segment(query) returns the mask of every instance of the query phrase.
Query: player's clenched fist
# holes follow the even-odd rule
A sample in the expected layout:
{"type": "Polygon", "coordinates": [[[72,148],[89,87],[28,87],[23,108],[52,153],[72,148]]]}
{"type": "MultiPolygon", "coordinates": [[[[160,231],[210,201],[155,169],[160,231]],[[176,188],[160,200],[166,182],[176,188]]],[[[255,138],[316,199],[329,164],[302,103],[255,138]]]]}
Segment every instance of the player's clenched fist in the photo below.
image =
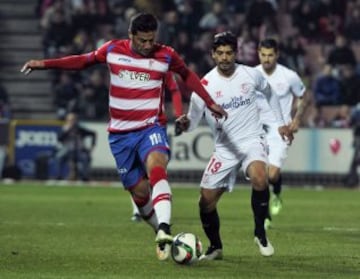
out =
{"type": "Polygon", "coordinates": [[[187,117],[186,114],[183,114],[175,120],[175,134],[176,136],[181,134],[182,132],[187,131],[190,125],[190,121],[187,117]]]}
{"type": "Polygon", "coordinates": [[[292,142],[294,138],[294,136],[292,130],[288,127],[290,126],[285,125],[278,128],[279,133],[281,136],[283,140],[287,141],[290,146],[292,142]]]}

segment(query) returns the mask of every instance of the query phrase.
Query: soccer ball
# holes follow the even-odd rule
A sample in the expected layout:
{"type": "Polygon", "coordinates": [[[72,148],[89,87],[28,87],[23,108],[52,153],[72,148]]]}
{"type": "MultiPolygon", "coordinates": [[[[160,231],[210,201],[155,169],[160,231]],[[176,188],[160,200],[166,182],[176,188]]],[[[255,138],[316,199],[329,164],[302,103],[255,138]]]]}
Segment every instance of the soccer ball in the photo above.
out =
{"type": "Polygon", "coordinates": [[[189,265],[197,261],[202,253],[202,246],[201,242],[197,236],[191,233],[185,233],[183,232],[178,234],[174,237],[173,242],[171,248],[171,255],[174,261],[179,264],[185,264],[189,265]]]}

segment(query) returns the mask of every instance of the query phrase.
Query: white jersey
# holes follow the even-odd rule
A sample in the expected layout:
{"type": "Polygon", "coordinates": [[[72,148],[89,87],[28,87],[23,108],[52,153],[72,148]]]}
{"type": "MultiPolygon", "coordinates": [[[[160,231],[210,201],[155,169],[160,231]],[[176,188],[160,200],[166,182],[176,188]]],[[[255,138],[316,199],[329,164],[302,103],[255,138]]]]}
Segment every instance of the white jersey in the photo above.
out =
{"type": "MultiPolygon", "coordinates": [[[[282,113],[286,124],[288,124],[292,121],[291,113],[294,96],[298,97],[302,97],[306,89],[301,79],[296,72],[280,64],[276,64],[274,72],[269,76],[263,69],[262,64],[254,67],[261,72],[271,86],[273,91],[276,93],[279,98],[282,113]]],[[[258,99],[257,101],[260,112],[260,120],[262,123],[270,125],[276,123],[276,119],[274,114],[269,105],[265,99],[263,94],[258,94],[258,99]]]]}
{"type": "Polygon", "coordinates": [[[198,124],[204,113],[207,121],[213,133],[216,148],[223,148],[231,152],[241,149],[242,141],[259,136],[263,134],[262,126],[259,120],[259,115],[256,101],[257,97],[257,90],[267,95],[274,111],[278,111],[278,121],[284,123],[281,117],[278,99],[272,97],[270,87],[259,71],[252,67],[236,64],[236,69],[231,77],[225,77],[219,74],[216,67],[206,74],[202,81],[202,83],[209,94],[228,114],[228,119],[217,119],[213,116],[211,111],[207,108],[203,100],[196,94],[192,94],[188,115],[187,115],[190,120],[190,125],[189,130],[193,130],[198,124]]]}

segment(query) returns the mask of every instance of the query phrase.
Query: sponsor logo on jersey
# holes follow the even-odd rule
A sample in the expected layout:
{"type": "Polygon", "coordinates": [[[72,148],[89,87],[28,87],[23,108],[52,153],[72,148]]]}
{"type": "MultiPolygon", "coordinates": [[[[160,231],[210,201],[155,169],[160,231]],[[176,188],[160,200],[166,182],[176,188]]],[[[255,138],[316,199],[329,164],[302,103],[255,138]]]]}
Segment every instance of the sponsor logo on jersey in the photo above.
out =
{"type": "Polygon", "coordinates": [[[208,80],[204,79],[201,79],[201,84],[205,86],[209,85],[208,84],[208,80]]]}
{"type": "Polygon", "coordinates": [[[216,93],[215,91],[215,98],[219,98],[223,96],[221,91],[217,91],[216,93]]]}
{"type": "Polygon", "coordinates": [[[235,109],[240,107],[241,106],[249,105],[251,103],[250,98],[245,98],[241,96],[237,97],[235,97],[231,98],[230,102],[226,103],[224,103],[221,105],[223,109],[235,109]]]}
{"type": "Polygon", "coordinates": [[[119,77],[124,80],[131,81],[141,81],[146,82],[150,80],[150,74],[145,72],[141,72],[124,70],[120,70],[118,74],[119,77]]]}
{"type": "Polygon", "coordinates": [[[154,63],[154,60],[152,59],[150,59],[149,62],[149,68],[153,68],[152,67],[154,63]]]}
{"type": "Polygon", "coordinates": [[[123,61],[124,62],[131,63],[132,62],[131,59],[123,57],[121,57],[117,59],[119,60],[117,61],[123,61]]]}
{"type": "Polygon", "coordinates": [[[252,84],[250,83],[245,83],[241,84],[241,86],[240,91],[244,94],[246,94],[250,92],[252,88],[252,84]]]}

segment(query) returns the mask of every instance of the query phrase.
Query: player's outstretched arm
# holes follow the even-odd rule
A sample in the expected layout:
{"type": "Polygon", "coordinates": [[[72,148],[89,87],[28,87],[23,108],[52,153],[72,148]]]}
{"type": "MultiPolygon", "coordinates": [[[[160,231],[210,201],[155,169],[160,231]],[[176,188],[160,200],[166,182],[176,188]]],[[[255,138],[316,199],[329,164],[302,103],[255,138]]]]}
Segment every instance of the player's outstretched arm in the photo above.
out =
{"type": "Polygon", "coordinates": [[[200,81],[200,80],[194,72],[190,71],[188,72],[190,72],[189,76],[186,81],[187,86],[192,89],[205,101],[206,105],[216,118],[220,118],[224,117],[226,120],[228,116],[227,112],[220,106],[221,105],[216,104],[209,94],[203,86],[200,81]]]}
{"type": "Polygon", "coordinates": [[[221,118],[224,117],[225,119],[226,120],[228,116],[227,112],[219,105],[217,104],[213,104],[210,106],[207,107],[212,111],[213,115],[217,118],[221,118]]]}
{"type": "Polygon", "coordinates": [[[45,69],[45,65],[43,60],[28,60],[23,66],[21,70],[21,72],[25,74],[26,75],[30,74],[33,70],[41,69],[45,69]]]}
{"type": "MultiPolygon", "coordinates": [[[[50,59],[40,60],[30,60],[23,65],[21,71],[27,75],[34,70],[49,69],[74,70],[80,70],[88,67],[95,64],[101,63],[105,63],[106,59],[103,54],[104,52],[104,47],[100,47],[95,53],[95,51],[88,53],[79,55],[75,55],[65,56],[61,58],[50,59]]],[[[105,47],[108,44],[104,44],[105,47]]]]}
{"type": "Polygon", "coordinates": [[[296,113],[290,125],[290,128],[293,133],[296,133],[298,130],[300,125],[301,119],[302,116],[304,112],[305,104],[304,97],[297,97],[295,101],[296,103],[296,113]]]}
{"type": "Polygon", "coordinates": [[[182,94],[176,81],[175,76],[172,72],[168,72],[166,75],[165,80],[165,84],[167,89],[171,94],[173,113],[176,118],[181,116],[183,112],[182,98],[182,94]]]}

